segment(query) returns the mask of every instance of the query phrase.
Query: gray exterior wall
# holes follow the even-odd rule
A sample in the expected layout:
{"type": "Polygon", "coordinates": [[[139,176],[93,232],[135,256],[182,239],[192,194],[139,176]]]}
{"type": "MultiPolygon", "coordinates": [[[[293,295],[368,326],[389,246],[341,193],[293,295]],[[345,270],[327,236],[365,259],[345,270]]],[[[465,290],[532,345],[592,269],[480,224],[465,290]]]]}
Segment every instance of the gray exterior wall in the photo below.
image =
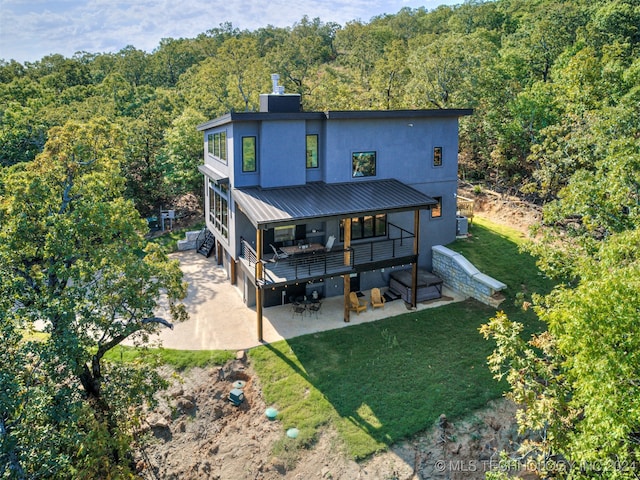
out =
{"type": "MultiPolygon", "coordinates": [[[[454,114],[423,116],[406,113],[385,112],[367,119],[367,112],[346,117],[329,113],[251,114],[230,114],[201,126],[205,140],[204,162],[223,176],[228,177],[230,186],[229,213],[229,239],[217,238],[234,257],[239,253],[239,237],[254,241],[255,235],[252,225],[235,207],[232,188],[255,186],[270,188],[303,185],[308,182],[321,181],[328,183],[356,182],[394,178],[433,198],[442,198],[442,217],[432,218],[431,211],[420,211],[420,248],[419,267],[430,270],[432,266],[432,246],[445,245],[456,239],[456,210],[458,135],[458,116],[454,114]],[[376,151],[376,176],[352,177],[352,152],[376,151]],[[208,153],[207,144],[208,134],[226,130],[228,160],[226,165],[208,153]],[[256,172],[242,172],[242,140],[244,136],[256,136],[257,162],[256,172]],[[306,169],[306,134],[317,134],[319,141],[319,168],[306,169]],[[442,147],[442,166],[433,166],[433,147],[442,147]]],[[[390,222],[413,232],[413,212],[394,215],[390,222]]],[[[334,235],[339,238],[339,222],[326,221],[325,236],[334,235]]],[[[216,235],[209,221],[207,212],[207,226],[216,235]]]]}

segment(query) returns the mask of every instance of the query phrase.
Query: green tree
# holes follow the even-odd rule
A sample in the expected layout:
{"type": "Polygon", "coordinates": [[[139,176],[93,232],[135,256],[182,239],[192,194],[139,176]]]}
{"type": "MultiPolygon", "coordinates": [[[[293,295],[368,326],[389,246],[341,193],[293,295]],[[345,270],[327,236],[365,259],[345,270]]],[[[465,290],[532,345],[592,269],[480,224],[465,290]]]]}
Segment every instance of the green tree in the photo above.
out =
{"type": "Polygon", "coordinates": [[[557,59],[567,48],[571,47],[576,38],[577,32],[587,23],[588,17],[585,9],[578,4],[564,2],[544,1],[542,2],[532,2],[526,6],[532,11],[524,13],[518,22],[518,29],[511,35],[505,39],[503,46],[505,55],[517,65],[516,69],[526,74],[526,78],[533,82],[540,80],[546,82],[551,80],[550,76],[553,66],[557,59]]]}
{"type": "Polygon", "coordinates": [[[336,32],[335,47],[338,54],[338,62],[352,70],[357,75],[358,81],[368,91],[368,78],[372,74],[377,61],[383,56],[385,45],[394,38],[393,33],[386,25],[375,25],[371,26],[359,21],[354,21],[346,24],[344,28],[336,32]]]}
{"type": "Polygon", "coordinates": [[[278,29],[272,40],[266,44],[269,48],[265,52],[265,61],[273,73],[279,73],[282,84],[289,87],[292,91],[306,96],[312,92],[316,85],[316,76],[319,66],[335,58],[333,42],[337,28],[337,24],[331,23],[325,24],[317,18],[310,20],[305,16],[289,30],[278,29]]]}
{"type": "Polygon", "coordinates": [[[640,306],[640,231],[635,229],[614,235],[600,245],[595,255],[575,259],[580,278],[575,288],[559,287],[545,298],[538,300],[537,312],[548,327],[548,332],[536,335],[528,343],[519,337],[523,325],[509,321],[502,312],[481,328],[484,337],[495,339],[497,347],[489,359],[490,368],[498,379],[505,376],[511,387],[508,395],[524,407],[518,414],[518,422],[522,432],[533,432],[522,446],[522,453],[536,460],[540,473],[553,477],[629,479],[637,478],[637,467],[640,457],[640,344],[637,322],[637,313],[640,306]]]}
{"type": "Polygon", "coordinates": [[[148,68],[150,72],[151,82],[152,86],[175,87],[180,76],[189,68],[203,59],[204,57],[197,49],[194,41],[185,39],[179,39],[165,38],[160,41],[160,45],[153,52],[149,59],[149,64],[148,68]]]}
{"type": "MultiPolygon", "coordinates": [[[[639,90],[636,86],[617,105],[592,112],[582,136],[574,126],[571,138],[560,144],[558,151],[566,151],[574,162],[583,162],[559,191],[557,200],[545,204],[543,224],[536,239],[526,248],[538,257],[538,264],[544,273],[561,283],[548,296],[535,298],[536,311],[548,330],[527,342],[519,337],[522,327],[500,314],[482,328],[482,334],[496,341],[497,347],[489,361],[492,370],[499,379],[505,375],[511,387],[509,395],[524,406],[518,418],[521,428],[540,434],[526,446],[529,455],[537,455],[541,466],[553,465],[543,461],[561,458],[566,460],[561,469],[570,468],[569,478],[601,478],[624,479],[637,478],[637,466],[640,458],[640,344],[637,321],[640,302],[640,149],[637,140],[640,129],[639,90]]],[[[558,476],[563,472],[541,472],[558,476]]]]}
{"type": "Polygon", "coordinates": [[[202,176],[197,167],[203,163],[202,143],[203,143],[202,133],[196,129],[197,125],[205,122],[207,118],[193,109],[187,108],[172,123],[165,133],[165,145],[161,153],[161,162],[167,189],[172,197],[191,193],[201,197],[203,193],[202,182],[202,176]]]}
{"type": "Polygon", "coordinates": [[[159,211],[162,206],[170,202],[166,188],[160,155],[165,144],[164,136],[175,112],[175,96],[173,90],[154,89],[146,87],[137,89],[136,94],[137,107],[131,111],[135,117],[120,117],[118,121],[126,133],[125,160],[123,164],[123,170],[126,181],[126,197],[133,200],[141,215],[148,216],[159,211]]]}
{"type": "Polygon", "coordinates": [[[120,173],[123,154],[122,135],[102,118],[86,124],[71,122],[51,130],[44,151],[33,161],[2,172],[0,194],[0,327],[4,336],[0,348],[3,367],[0,377],[0,440],[0,473],[19,478],[104,478],[127,474],[130,467],[129,448],[135,423],[144,402],[149,402],[160,381],[156,375],[144,367],[115,365],[105,361],[105,354],[126,340],[140,345],[161,327],[187,317],[180,300],[186,294],[178,264],[144,240],[145,226],[131,202],[123,199],[124,181],[120,173]],[[47,336],[36,342],[22,336],[36,327],[41,327],[47,336]],[[161,299],[168,305],[169,319],[158,317],[156,312],[161,299]]]}
{"type": "Polygon", "coordinates": [[[405,42],[401,40],[397,40],[388,44],[385,48],[383,57],[377,61],[374,69],[372,73],[370,82],[372,90],[372,104],[373,108],[382,109],[400,109],[404,107],[405,97],[405,86],[408,82],[410,78],[410,71],[407,65],[407,46],[405,42]]]}
{"type": "Polygon", "coordinates": [[[122,76],[134,86],[140,86],[147,83],[149,78],[149,55],[143,51],[137,49],[131,45],[120,50],[116,55],[117,60],[115,66],[116,71],[122,74],[122,76]]]}
{"type": "Polygon", "coordinates": [[[253,111],[258,110],[260,93],[265,93],[267,87],[270,83],[269,73],[265,67],[265,61],[259,54],[259,46],[255,37],[241,36],[240,38],[230,37],[221,45],[215,57],[209,57],[183,75],[178,84],[178,91],[184,94],[187,105],[210,118],[235,110],[240,111],[253,111]]]}
{"type": "Polygon", "coordinates": [[[407,90],[411,98],[411,107],[416,108],[438,108],[469,107],[468,100],[469,92],[473,92],[482,72],[493,63],[497,55],[497,47],[492,36],[482,29],[469,35],[463,36],[451,34],[442,36],[426,35],[417,39],[411,43],[408,61],[412,74],[407,90]]]}
{"type": "Polygon", "coordinates": [[[23,106],[14,101],[3,107],[0,113],[0,166],[8,166],[16,163],[33,160],[37,154],[42,151],[46,138],[46,126],[40,122],[33,108],[23,106]]]}

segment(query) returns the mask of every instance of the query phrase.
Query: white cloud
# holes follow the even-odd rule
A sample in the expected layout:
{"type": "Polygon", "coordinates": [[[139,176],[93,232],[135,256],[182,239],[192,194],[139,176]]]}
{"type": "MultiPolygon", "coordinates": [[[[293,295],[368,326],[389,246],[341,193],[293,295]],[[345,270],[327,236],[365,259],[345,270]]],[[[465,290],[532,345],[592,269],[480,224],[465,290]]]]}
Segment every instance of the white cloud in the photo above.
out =
{"type": "Polygon", "coordinates": [[[15,59],[21,62],[37,60],[52,52],[71,57],[77,50],[97,53],[118,51],[128,45],[147,51],[155,49],[162,38],[191,38],[227,22],[240,29],[254,30],[265,26],[288,27],[301,20],[305,14],[312,19],[317,17],[324,22],[335,22],[341,25],[356,19],[368,21],[374,16],[386,13],[393,14],[405,6],[433,8],[440,4],[457,4],[454,0],[353,0],[299,0],[294,3],[289,0],[161,0],[140,0],[124,2],[116,0],[0,0],[0,59],[15,59]]]}

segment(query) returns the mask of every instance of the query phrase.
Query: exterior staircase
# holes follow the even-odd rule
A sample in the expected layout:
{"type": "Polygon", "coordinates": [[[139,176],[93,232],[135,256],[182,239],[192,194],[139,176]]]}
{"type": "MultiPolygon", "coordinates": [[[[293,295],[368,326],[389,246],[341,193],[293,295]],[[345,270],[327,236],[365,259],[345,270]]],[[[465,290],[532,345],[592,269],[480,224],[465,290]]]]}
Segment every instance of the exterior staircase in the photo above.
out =
{"type": "Polygon", "coordinates": [[[208,258],[212,253],[215,247],[215,238],[211,232],[205,227],[200,233],[197,239],[196,244],[196,248],[197,252],[203,255],[208,258]]]}

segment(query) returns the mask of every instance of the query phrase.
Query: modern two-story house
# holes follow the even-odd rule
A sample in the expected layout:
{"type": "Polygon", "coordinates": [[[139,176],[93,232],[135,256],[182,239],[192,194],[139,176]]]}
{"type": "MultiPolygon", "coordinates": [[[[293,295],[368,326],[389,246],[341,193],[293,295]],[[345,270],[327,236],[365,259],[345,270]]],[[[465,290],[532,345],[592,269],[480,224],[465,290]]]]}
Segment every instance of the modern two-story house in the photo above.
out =
{"type": "Polygon", "coordinates": [[[415,283],[419,269],[428,271],[431,266],[431,246],[452,242],[456,236],[456,210],[458,135],[458,118],[473,113],[468,109],[304,112],[299,94],[285,94],[273,75],[273,93],[260,95],[260,112],[232,112],[200,125],[198,129],[204,133],[204,164],[199,167],[205,182],[206,230],[213,240],[216,259],[226,269],[230,282],[238,285],[248,306],[256,306],[258,339],[262,340],[262,308],[288,302],[291,297],[311,294],[323,297],[345,295],[344,321],[349,321],[348,294],[352,291],[388,285],[389,275],[398,270],[409,270],[414,282],[410,301],[415,307],[415,283]]]}

